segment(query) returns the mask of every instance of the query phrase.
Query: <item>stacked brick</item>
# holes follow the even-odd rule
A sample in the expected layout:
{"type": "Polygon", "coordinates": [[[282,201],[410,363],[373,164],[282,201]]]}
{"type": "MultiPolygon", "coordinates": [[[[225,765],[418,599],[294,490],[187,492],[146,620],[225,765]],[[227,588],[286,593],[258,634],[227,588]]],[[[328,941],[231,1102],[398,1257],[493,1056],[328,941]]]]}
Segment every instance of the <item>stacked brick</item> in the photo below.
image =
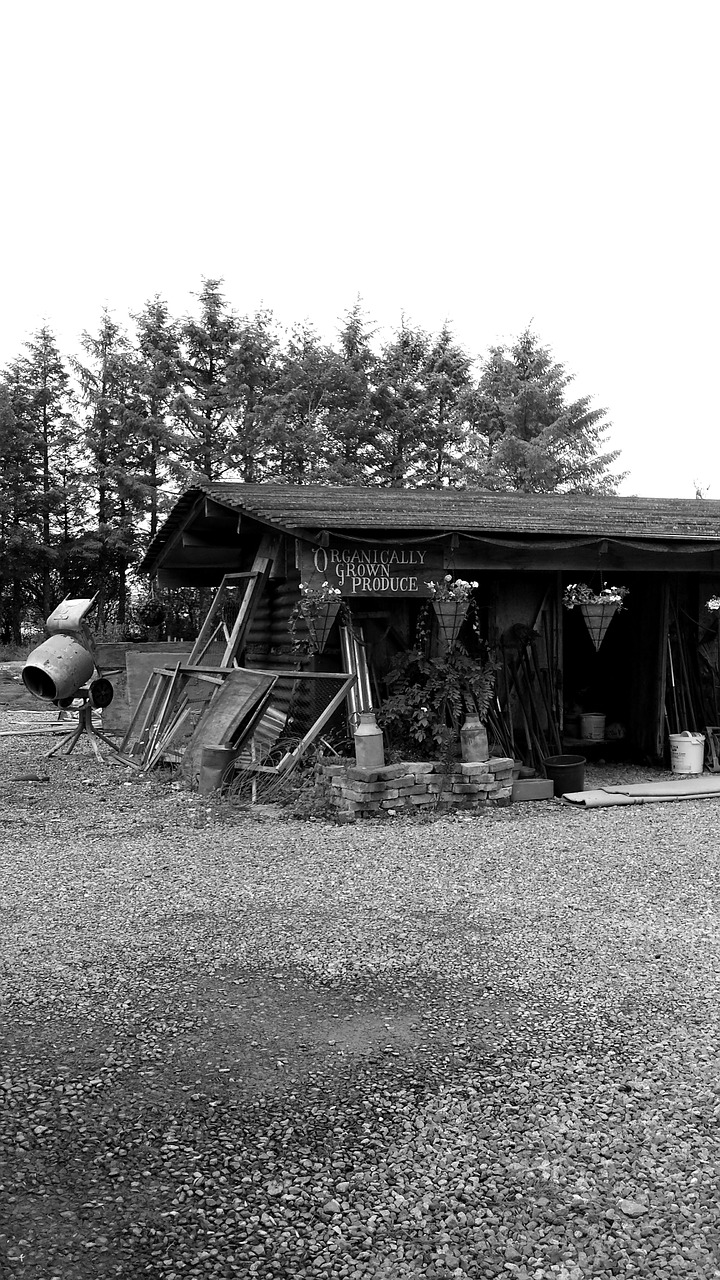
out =
{"type": "Polygon", "coordinates": [[[442,809],[478,809],[488,804],[505,805],[511,803],[513,759],[499,757],[480,762],[465,763],[457,761],[446,767],[440,762],[405,762],[373,769],[358,768],[353,760],[317,766],[317,793],[345,819],[391,816],[401,810],[430,806],[442,809]]]}

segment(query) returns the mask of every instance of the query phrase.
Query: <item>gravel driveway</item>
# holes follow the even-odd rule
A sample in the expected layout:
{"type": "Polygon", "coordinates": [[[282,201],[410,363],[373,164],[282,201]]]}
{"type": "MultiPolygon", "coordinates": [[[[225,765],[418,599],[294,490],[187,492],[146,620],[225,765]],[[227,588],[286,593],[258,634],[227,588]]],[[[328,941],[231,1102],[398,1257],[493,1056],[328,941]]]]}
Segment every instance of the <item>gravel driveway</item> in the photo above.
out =
{"type": "MultiPolygon", "coordinates": [[[[709,800],[583,812],[553,802],[518,805],[481,816],[354,826],[255,818],[97,763],[83,747],[71,758],[45,762],[39,738],[0,741],[2,1063],[0,1069],[0,1276],[47,1280],[231,1277],[419,1278],[668,1276],[719,1277],[718,834],[720,802],[709,800]],[[15,780],[31,772],[51,781],[15,780]]],[[[588,784],[627,780],[628,770],[589,771],[588,784]]]]}

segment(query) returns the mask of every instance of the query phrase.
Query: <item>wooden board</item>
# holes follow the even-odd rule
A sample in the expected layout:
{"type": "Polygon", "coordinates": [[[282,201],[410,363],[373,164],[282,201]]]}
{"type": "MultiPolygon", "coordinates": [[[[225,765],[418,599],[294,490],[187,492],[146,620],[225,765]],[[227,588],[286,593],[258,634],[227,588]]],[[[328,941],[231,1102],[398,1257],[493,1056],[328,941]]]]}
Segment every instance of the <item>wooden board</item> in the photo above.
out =
{"type": "MultiPolygon", "coordinates": [[[[121,737],[125,734],[135,712],[149,677],[155,668],[173,667],[188,656],[192,648],[192,642],[164,642],[132,644],[128,642],[102,643],[96,646],[98,669],[105,675],[108,668],[119,667],[120,671],[107,674],[114,689],[113,701],[103,714],[103,725],[107,731],[121,737]]],[[[209,660],[220,661],[224,647],[216,643],[208,652],[209,660]]],[[[191,689],[191,701],[202,696],[191,689]]]]}
{"type": "Polygon", "coordinates": [[[231,745],[242,730],[244,722],[250,717],[258,704],[273,687],[278,677],[240,668],[230,671],[200,718],[185,749],[180,769],[185,778],[192,780],[199,771],[203,746],[208,745],[231,745]]]}

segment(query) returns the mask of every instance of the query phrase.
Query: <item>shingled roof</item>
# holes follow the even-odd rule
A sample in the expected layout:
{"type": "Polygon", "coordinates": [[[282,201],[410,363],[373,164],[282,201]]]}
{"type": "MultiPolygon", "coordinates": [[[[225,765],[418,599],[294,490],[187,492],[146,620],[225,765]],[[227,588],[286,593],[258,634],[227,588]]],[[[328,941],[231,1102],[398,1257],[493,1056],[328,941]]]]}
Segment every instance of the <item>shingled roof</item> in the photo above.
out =
{"type": "Polygon", "coordinates": [[[203,489],[217,501],[290,529],[401,529],[560,534],[678,538],[720,538],[720,501],[623,497],[596,497],[562,494],[491,493],[478,490],[378,489],[365,487],[258,485],[215,483],[203,489]]]}
{"type": "Polygon", "coordinates": [[[217,480],[189,490],[177,500],[184,507],[204,494],[227,507],[289,530],[334,529],[449,529],[479,532],[533,532],[537,534],[596,534],[613,538],[720,538],[720,502],[694,498],[587,497],[572,493],[489,493],[481,489],[375,489],[336,485],[235,484],[217,480]]]}
{"type": "Polygon", "coordinates": [[[364,487],[208,482],[196,484],[180,496],[149,547],[140,568],[151,571],[178,530],[183,527],[197,504],[207,498],[231,511],[296,536],[313,536],[321,531],[427,533],[449,532],[519,537],[594,537],[625,540],[720,543],[720,501],[564,494],[493,493],[479,490],[385,489],[364,487]]]}

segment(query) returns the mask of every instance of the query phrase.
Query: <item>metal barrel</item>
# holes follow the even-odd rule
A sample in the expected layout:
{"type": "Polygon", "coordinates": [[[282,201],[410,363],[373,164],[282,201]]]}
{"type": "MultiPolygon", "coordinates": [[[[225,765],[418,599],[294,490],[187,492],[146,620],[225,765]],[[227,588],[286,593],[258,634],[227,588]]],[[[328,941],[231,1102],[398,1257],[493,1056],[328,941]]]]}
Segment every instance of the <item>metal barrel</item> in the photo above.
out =
{"type": "Polygon", "coordinates": [[[64,634],[57,634],[52,636],[31,652],[21,673],[23,683],[30,693],[37,698],[47,701],[55,701],[59,699],[72,699],[80,688],[90,679],[94,670],[94,660],[88,650],[74,637],[64,634]]]}

